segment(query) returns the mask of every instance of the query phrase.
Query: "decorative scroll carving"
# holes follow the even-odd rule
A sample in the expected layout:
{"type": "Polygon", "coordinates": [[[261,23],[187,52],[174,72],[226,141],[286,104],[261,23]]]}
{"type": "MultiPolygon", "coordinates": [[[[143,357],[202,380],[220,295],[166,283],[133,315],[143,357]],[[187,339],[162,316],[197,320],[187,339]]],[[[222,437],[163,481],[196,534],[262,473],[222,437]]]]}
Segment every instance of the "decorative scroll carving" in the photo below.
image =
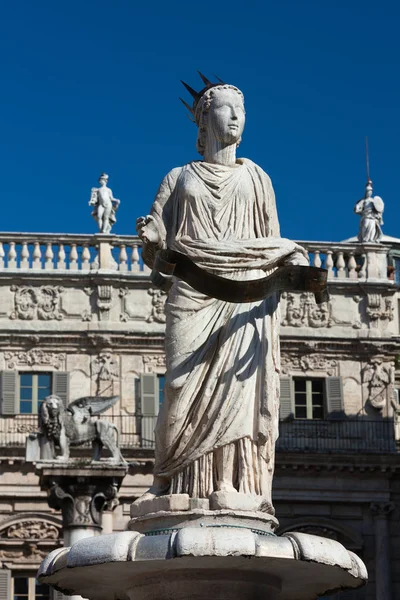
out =
{"type": "Polygon", "coordinates": [[[378,328],[382,326],[382,323],[379,321],[392,321],[394,317],[394,311],[392,302],[392,298],[382,298],[382,294],[367,294],[367,307],[366,312],[370,320],[371,326],[373,328],[378,328]]]}
{"type": "Polygon", "coordinates": [[[60,309],[60,298],[64,288],[59,286],[55,287],[50,286],[32,287],[20,286],[12,285],[10,289],[15,292],[14,301],[14,309],[10,315],[10,319],[35,320],[33,319],[46,320],[62,320],[64,316],[60,309]]]}
{"type": "Polygon", "coordinates": [[[15,523],[2,532],[2,537],[5,537],[9,539],[17,539],[24,540],[28,539],[43,540],[57,540],[60,536],[60,530],[55,525],[42,521],[31,520],[29,521],[23,521],[15,523]]]}
{"type": "Polygon", "coordinates": [[[146,373],[150,373],[154,372],[158,368],[166,369],[166,358],[164,354],[158,355],[143,355],[144,370],[146,373]]]}
{"type": "Polygon", "coordinates": [[[99,316],[100,320],[109,320],[111,305],[112,307],[112,286],[108,285],[98,285],[97,288],[97,306],[99,309],[99,316]]]}
{"type": "Polygon", "coordinates": [[[148,294],[152,297],[152,304],[151,311],[149,316],[146,320],[150,322],[166,323],[165,307],[165,303],[167,295],[163,291],[159,289],[154,289],[152,288],[148,290],[148,294]]]}
{"type": "Polygon", "coordinates": [[[64,528],[76,525],[85,526],[100,526],[101,522],[101,514],[105,507],[111,509],[116,505],[118,486],[103,479],[83,480],[75,483],[72,478],[69,482],[60,480],[60,481],[55,480],[50,488],[49,499],[49,505],[58,510],[62,510],[64,528]]]}
{"type": "Polygon", "coordinates": [[[111,381],[119,378],[119,372],[118,359],[113,356],[111,352],[104,352],[92,358],[91,366],[92,370],[92,375],[99,381],[111,381]]]}
{"type": "Polygon", "coordinates": [[[331,316],[332,308],[330,302],[326,302],[319,305],[315,303],[314,295],[310,293],[305,293],[298,295],[287,292],[281,296],[286,297],[286,315],[282,322],[282,326],[305,327],[319,328],[324,327],[332,327],[333,324],[331,316]]]}
{"type": "Polygon", "coordinates": [[[389,363],[383,363],[383,361],[379,359],[372,359],[362,370],[362,379],[363,383],[368,385],[368,402],[376,409],[381,410],[385,405],[387,397],[387,389],[394,379],[394,371],[393,366],[389,363]]]}
{"type": "Polygon", "coordinates": [[[6,363],[8,369],[14,369],[18,366],[48,366],[58,370],[63,367],[65,359],[65,354],[59,353],[44,352],[43,350],[37,349],[32,349],[28,351],[10,352],[5,352],[4,356],[6,363]]]}
{"type": "Polygon", "coordinates": [[[370,504],[370,508],[372,515],[375,519],[381,518],[382,519],[386,519],[391,513],[395,508],[395,502],[380,503],[374,502],[370,504]]]}
{"type": "Polygon", "coordinates": [[[295,354],[283,354],[281,357],[281,370],[283,374],[287,374],[293,371],[300,371],[304,372],[313,371],[321,371],[329,376],[337,375],[338,363],[336,360],[331,359],[319,354],[306,354],[302,356],[299,356],[295,354]]]}

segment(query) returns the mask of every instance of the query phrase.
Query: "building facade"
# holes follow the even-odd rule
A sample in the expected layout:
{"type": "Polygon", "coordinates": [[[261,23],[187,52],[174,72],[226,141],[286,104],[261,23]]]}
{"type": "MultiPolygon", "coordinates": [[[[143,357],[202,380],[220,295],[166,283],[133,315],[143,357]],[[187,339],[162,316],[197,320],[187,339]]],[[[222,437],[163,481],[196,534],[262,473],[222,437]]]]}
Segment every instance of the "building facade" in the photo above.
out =
{"type": "MultiPolygon", "coordinates": [[[[34,462],[25,461],[26,436],[37,431],[37,414],[40,403],[50,392],[59,395],[66,404],[84,396],[120,396],[119,402],[103,416],[119,426],[121,450],[130,467],[119,493],[119,505],[103,515],[103,532],[124,530],[128,522],[130,505],[150,485],[154,446],[154,426],[162,396],[165,369],[164,338],[164,294],[151,283],[149,270],[141,264],[139,239],[133,236],[96,235],[0,234],[0,599],[50,600],[52,592],[35,582],[35,573],[43,557],[62,543],[62,516],[48,507],[46,490],[41,490],[34,462]]],[[[400,525],[400,479],[399,472],[400,406],[397,394],[400,383],[399,289],[396,272],[400,241],[388,237],[379,244],[300,242],[309,251],[311,264],[328,268],[330,301],[317,306],[311,294],[285,293],[281,302],[281,412],[280,435],[277,446],[274,503],[281,531],[298,530],[334,538],[361,556],[369,569],[370,583],[362,590],[337,596],[350,600],[393,600],[400,597],[400,525]]],[[[91,449],[84,447],[73,450],[73,459],[88,460],[91,449]]]]}

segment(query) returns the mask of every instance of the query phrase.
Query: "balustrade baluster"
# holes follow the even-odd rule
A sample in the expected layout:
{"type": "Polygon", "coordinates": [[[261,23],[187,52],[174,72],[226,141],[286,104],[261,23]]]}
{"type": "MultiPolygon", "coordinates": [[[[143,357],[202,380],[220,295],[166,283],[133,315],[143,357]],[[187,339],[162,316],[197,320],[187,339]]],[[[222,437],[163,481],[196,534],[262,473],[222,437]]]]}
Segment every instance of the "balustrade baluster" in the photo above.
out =
{"type": "Polygon", "coordinates": [[[357,266],[357,263],[355,258],[354,251],[353,251],[349,253],[348,264],[348,268],[349,278],[352,279],[356,279],[358,278],[358,274],[356,270],[357,266]]]}
{"type": "Polygon", "coordinates": [[[37,241],[35,241],[34,244],[33,254],[33,258],[32,269],[38,270],[42,268],[41,259],[41,252],[40,243],[37,241]]]}
{"type": "Polygon", "coordinates": [[[82,270],[89,270],[90,268],[90,253],[88,245],[88,243],[84,243],[83,245],[82,256],[82,270]]]}
{"type": "Polygon", "coordinates": [[[51,241],[46,243],[45,260],[45,269],[48,270],[53,270],[54,267],[53,262],[54,254],[52,249],[52,245],[51,241]]]}
{"type": "Polygon", "coordinates": [[[77,246],[76,242],[71,244],[70,256],[69,269],[72,270],[78,270],[78,257],[77,246]]]}
{"type": "Polygon", "coordinates": [[[322,263],[319,250],[315,250],[314,252],[314,256],[313,265],[315,267],[321,268],[322,263]]]}
{"type": "Polygon", "coordinates": [[[128,268],[127,262],[128,258],[125,244],[121,244],[120,246],[119,263],[119,271],[122,272],[127,272],[128,268]]]}
{"type": "Polygon", "coordinates": [[[29,269],[29,251],[28,244],[27,242],[23,242],[21,251],[21,255],[20,268],[23,269],[29,269]]]}
{"type": "Polygon", "coordinates": [[[4,259],[5,253],[4,249],[3,244],[4,243],[0,242],[0,268],[4,268],[4,259]]]}
{"type": "Polygon", "coordinates": [[[132,246],[131,265],[131,271],[138,272],[140,271],[139,254],[138,248],[138,244],[133,242],[132,246]]]}
{"type": "Polygon", "coordinates": [[[346,266],[344,258],[344,252],[342,251],[338,251],[337,253],[336,260],[337,278],[342,279],[346,278],[346,273],[345,266],[346,266]]]}
{"type": "Polygon", "coordinates": [[[362,278],[366,278],[367,274],[367,256],[366,254],[362,254],[361,256],[362,260],[362,265],[359,273],[359,277],[362,278]]]}
{"type": "Polygon", "coordinates": [[[333,269],[334,262],[333,261],[333,255],[332,257],[333,251],[331,250],[327,250],[326,253],[326,268],[328,271],[328,278],[330,279],[335,277],[335,275],[333,269]]]}
{"type": "Polygon", "coordinates": [[[58,256],[57,265],[57,269],[66,269],[66,260],[65,262],[66,255],[64,247],[64,244],[59,244],[58,256]]]}
{"type": "Polygon", "coordinates": [[[15,242],[10,241],[9,244],[8,260],[7,263],[9,269],[12,269],[17,267],[17,260],[16,262],[17,255],[15,247],[15,242]]]}

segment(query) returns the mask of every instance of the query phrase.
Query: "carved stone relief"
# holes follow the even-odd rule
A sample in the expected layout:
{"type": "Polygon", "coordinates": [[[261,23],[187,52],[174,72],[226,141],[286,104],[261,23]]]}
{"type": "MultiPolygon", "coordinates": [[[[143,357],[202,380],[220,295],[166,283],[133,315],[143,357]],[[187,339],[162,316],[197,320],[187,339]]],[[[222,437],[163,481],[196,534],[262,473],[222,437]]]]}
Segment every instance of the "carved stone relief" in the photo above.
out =
{"type": "Polygon", "coordinates": [[[152,304],[150,307],[149,295],[145,290],[137,290],[126,288],[122,288],[119,290],[120,304],[120,321],[124,322],[133,321],[159,321],[158,317],[157,298],[152,298],[152,304]]]}
{"type": "Polygon", "coordinates": [[[97,306],[99,310],[99,321],[109,320],[110,316],[110,312],[112,304],[112,286],[108,285],[98,285],[97,288],[97,306]]]}
{"type": "Polygon", "coordinates": [[[357,329],[361,328],[361,322],[357,319],[354,321],[343,321],[333,316],[333,306],[331,301],[317,305],[313,293],[307,293],[298,294],[287,292],[281,295],[286,299],[286,312],[282,322],[282,326],[320,328],[330,328],[335,325],[348,326],[357,329]]]}
{"type": "Polygon", "coordinates": [[[62,320],[64,316],[60,309],[60,298],[64,288],[59,286],[55,287],[49,286],[34,287],[30,286],[18,286],[14,285],[9,289],[15,293],[14,298],[14,309],[10,315],[10,319],[32,320],[36,319],[41,320],[62,320]]]}
{"type": "Polygon", "coordinates": [[[331,312],[332,310],[330,301],[319,305],[316,304],[313,294],[309,293],[305,293],[298,295],[288,292],[282,295],[286,300],[286,315],[282,322],[283,326],[303,327],[301,326],[317,328],[332,326],[331,312]]]}
{"type": "Polygon", "coordinates": [[[1,532],[1,538],[24,540],[28,539],[43,540],[57,540],[60,536],[60,529],[54,525],[44,521],[34,520],[27,521],[21,521],[13,524],[1,532]]]}
{"type": "Polygon", "coordinates": [[[152,303],[151,310],[150,314],[146,320],[150,322],[166,323],[165,307],[165,303],[167,295],[161,290],[152,288],[148,290],[148,294],[152,297],[152,303]]]}
{"type": "Polygon", "coordinates": [[[394,319],[394,311],[391,297],[383,298],[381,294],[375,293],[377,294],[367,294],[367,305],[366,312],[369,318],[371,328],[380,328],[394,319]]]}
{"type": "Polygon", "coordinates": [[[319,354],[306,354],[301,356],[294,354],[282,354],[281,359],[281,372],[284,374],[289,374],[294,371],[300,371],[304,373],[306,372],[321,371],[329,376],[334,376],[338,374],[338,361],[331,359],[319,354]]]}
{"type": "Polygon", "coordinates": [[[166,359],[164,354],[160,355],[143,355],[144,371],[146,373],[151,373],[159,371],[165,371],[166,367],[166,359]]]}
{"type": "Polygon", "coordinates": [[[18,561],[22,559],[27,562],[31,562],[35,563],[40,562],[47,556],[49,552],[49,548],[47,547],[42,550],[38,548],[37,544],[33,543],[24,543],[23,548],[19,550],[20,549],[0,549],[0,560],[12,560],[18,561]]]}
{"type": "Polygon", "coordinates": [[[100,354],[92,358],[91,365],[92,375],[99,381],[111,381],[119,378],[119,367],[118,360],[111,352],[107,351],[100,354]]]}
{"type": "Polygon", "coordinates": [[[18,366],[48,366],[58,370],[64,368],[66,355],[61,353],[48,352],[38,349],[32,349],[28,351],[6,352],[4,354],[5,362],[6,360],[7,369],[14,369],[18,366]]]}
{"type": "Polygon", "coordinates": [[[394,367],[389,363],[385,363],[380,359],[374,358],[362,368],[362,382],[367,385],[368,393],[368,401],[375,409],[382,410],[386,404],[387,398],[387,389],[394,380],[394,367]]]}

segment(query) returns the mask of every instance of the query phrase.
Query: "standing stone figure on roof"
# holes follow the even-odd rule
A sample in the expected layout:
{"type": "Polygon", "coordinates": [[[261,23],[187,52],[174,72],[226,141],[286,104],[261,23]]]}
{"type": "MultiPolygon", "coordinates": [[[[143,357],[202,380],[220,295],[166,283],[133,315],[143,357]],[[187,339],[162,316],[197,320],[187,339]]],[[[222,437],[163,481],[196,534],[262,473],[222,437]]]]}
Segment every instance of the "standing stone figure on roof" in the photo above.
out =
{"type": "Polygon", "coordinates": [[[358,235],[358,242],[366,242],[375,243],[380,241],[383,235],[381,227],[383,224],[384,201],[378,196],[373,197],[373,192],[372,181],[368,179],[365,192],[365,197],[357,202],[354,209],[355,213],[361,215],[360,225],[358,235]]]}
{"type": "MultiPolygon", "coordinates": [[[[278,435],[280,366],[279,347],[279,297],[277,293],[264,300],[239,304],[206,296],[175,276],[166,301],[166,379],[164,397],[156,427],[154,484],[137,503],[165,494],[188,494],[192,498],[208,498],[215,493],[238,498],[253,494],[268,513],[272,512],[271,489],[274,461],[274,446],[278,435]]],[[[244,96],[237,87],[220,82],[212,83],[201,75],[205,86],[199,93],[184,84],[195,100],[192,106],[187,105],[198,128],[197,149],[204,158],[171,170],[162,181],[149,216],[137,219],[137,231],[143,242],[143,258],[150,267],[157,249],[168,248],[186,255],[197,265],[210,273],[239,281],[262,278],[270,270],[282,265],[308,265],[308,258],[304,249],[280,235],[274,192],[269,176],[251,160],[236,157],[245,122],[244,96]]]]}
{"type": "Polygon", "coordinates": [[[91,197],[89,202],[89,206],[95,206],[92,215],[98,223],[100,233],[107,234],[111,232],[111,228],[116,222],[116,212],[120,204],[120,200],[114,198],[112,190],[107,185],[109,177],[106,173],[102,173],[99,178],[100,188],[92,188],[91,193],[91,197]]]}

